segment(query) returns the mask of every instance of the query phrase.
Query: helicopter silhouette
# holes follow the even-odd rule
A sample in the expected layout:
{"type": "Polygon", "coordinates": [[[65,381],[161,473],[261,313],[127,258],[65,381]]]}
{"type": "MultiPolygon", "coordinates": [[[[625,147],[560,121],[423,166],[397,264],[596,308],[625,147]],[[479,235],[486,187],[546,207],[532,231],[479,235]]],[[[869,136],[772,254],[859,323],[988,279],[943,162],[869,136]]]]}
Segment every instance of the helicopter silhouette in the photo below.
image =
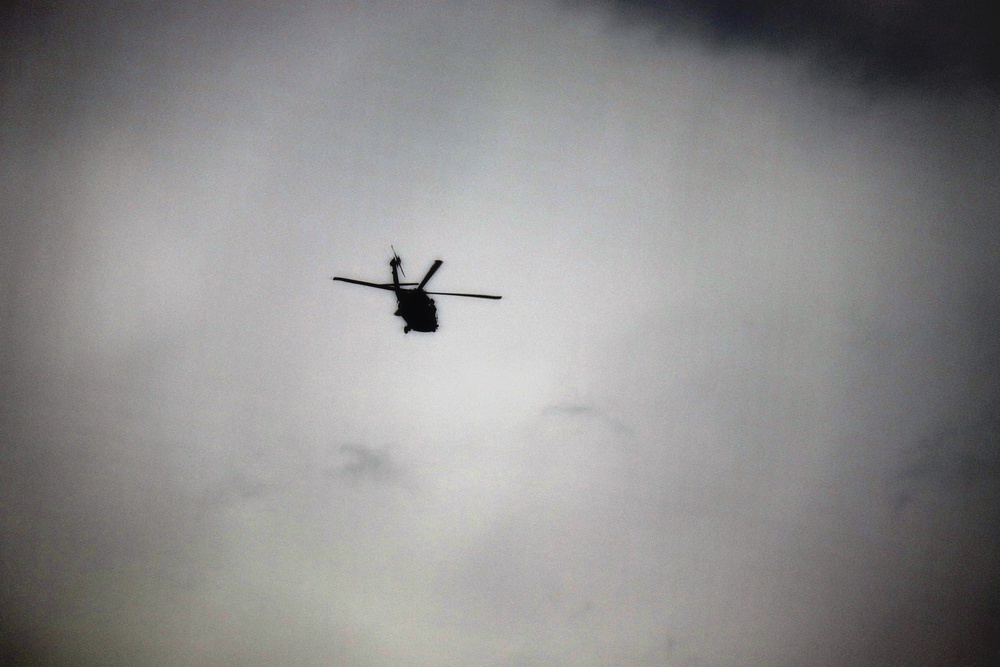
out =
{"type": "Polygon", "coordinates": [[[435,302],[429,295],[442,295],[499,300],[501,296],[477,294],[438,292],[428,292],[423,289],[443,263],[442,260],[436,260],[419,283],[402,283],[399,278],[400,272],[405,277],[401,259],[393,248],[393,257],[389,262],[392,273],[393,282],[381,284],[341,277],[333,277],[333,281],[341,281],[395,292],[397,302],[397,309],[393,315],[400,317],[406,322],[403,331],[408,334],[411,330],[422,332],[435,332],[438,328],[435,302]]]}

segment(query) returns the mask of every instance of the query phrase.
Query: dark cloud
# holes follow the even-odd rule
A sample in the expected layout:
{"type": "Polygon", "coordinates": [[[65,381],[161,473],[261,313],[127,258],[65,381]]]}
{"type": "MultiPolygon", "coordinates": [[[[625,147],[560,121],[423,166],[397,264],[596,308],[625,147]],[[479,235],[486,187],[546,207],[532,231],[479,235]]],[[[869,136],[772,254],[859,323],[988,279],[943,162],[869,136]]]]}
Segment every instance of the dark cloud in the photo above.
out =
{"type": "Polygon", "coordinates": [[[902,84],[951,90],[970,85],[985,85],[995,90],[1000,80],[1000,29],[991,18],[994,12],[991,3],[979,1],[953,4],[924,0],[822,0],[818,2],[795,2],[788,0],[620,0],[610,3],[631,20],[660,26],[669,32],[690,30],[724,47],[765,48],[796,51],[815,59],[826,72],[854,81],[872,84],[902,84]]]}

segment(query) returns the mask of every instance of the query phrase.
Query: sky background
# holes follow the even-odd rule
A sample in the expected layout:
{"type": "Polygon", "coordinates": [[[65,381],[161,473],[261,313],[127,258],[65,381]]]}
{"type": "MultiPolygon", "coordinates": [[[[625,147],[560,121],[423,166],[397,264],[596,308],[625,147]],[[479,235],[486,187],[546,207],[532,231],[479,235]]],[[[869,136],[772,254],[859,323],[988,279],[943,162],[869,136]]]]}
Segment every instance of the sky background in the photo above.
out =
{"type": "Polygon", "coordinates": [[[0,298],[0,657],[18,664],[87,665],[801,665],[992,664],[1000,652],[1000,341],[998,68],[984,2],[953,13],[927,1],[843,2],[797,8],[786,2],[439,2],[107,4],[14,2],[3,10],[0,298]],[[412,278],[442,258],[432,289],[503,294],[501,302],[439,297],[439,332],[404,336],[391,294],[330,281],[332,275],[385,282],[392,244],[412,278]]]}

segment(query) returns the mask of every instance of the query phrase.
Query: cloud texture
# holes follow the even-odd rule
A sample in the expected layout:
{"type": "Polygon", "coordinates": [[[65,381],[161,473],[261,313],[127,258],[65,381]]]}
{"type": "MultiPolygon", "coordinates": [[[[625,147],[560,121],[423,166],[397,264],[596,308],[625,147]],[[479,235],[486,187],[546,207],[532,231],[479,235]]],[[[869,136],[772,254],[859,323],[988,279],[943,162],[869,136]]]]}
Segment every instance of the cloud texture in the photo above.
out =
{"type": "MultiPolygon", "coordinates": [[[[828,40],[814,17],[768,30],[780,14],[745,10],[740,3],[427,3],[416,7],[380,2],[207,5],[182,9],[16,6],[3,62],[2,443],[0,473],[3,653],[16,664],[671,665],[990,664],[997,654],[998,362],[997,109],[986,48],[907,31],[952,55],[906,67],[856,41],[828,40]],[[392,243],[413,277],[441,257],[435,289],[504,294],[500,303],[438,298],[441,331],[403,336],[390,294],[330,281],[332,274],[384,282],[392,243]]],[[[862,30],[877,4],[830,3],[825,11],[862,30]]]]}

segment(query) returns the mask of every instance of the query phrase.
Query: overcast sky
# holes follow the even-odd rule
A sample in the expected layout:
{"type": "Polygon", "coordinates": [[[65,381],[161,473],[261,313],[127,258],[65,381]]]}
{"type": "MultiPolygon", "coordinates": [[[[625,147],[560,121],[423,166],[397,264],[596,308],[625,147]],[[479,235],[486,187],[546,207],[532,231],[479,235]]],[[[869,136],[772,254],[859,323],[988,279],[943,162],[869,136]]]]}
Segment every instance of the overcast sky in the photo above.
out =
{"type": "Polygon", "coordinates": [[[138,4],[21,2],[4,11],[0,281],[0,630],[4,660],[53,665],[650,666],[992,664],[1000,652],[1000,382],[999,69],[978,3],[953,15],[926,1],[826,2],[804,11],[784,2],[427,2],[138,4]],[[434,290],[503,294],[501,302],[438,297],[439,332],[403,334],[392,294],[329,280],[334,275],[385,282],[393,245],[416,280],[439,258],[434,290]]]}

